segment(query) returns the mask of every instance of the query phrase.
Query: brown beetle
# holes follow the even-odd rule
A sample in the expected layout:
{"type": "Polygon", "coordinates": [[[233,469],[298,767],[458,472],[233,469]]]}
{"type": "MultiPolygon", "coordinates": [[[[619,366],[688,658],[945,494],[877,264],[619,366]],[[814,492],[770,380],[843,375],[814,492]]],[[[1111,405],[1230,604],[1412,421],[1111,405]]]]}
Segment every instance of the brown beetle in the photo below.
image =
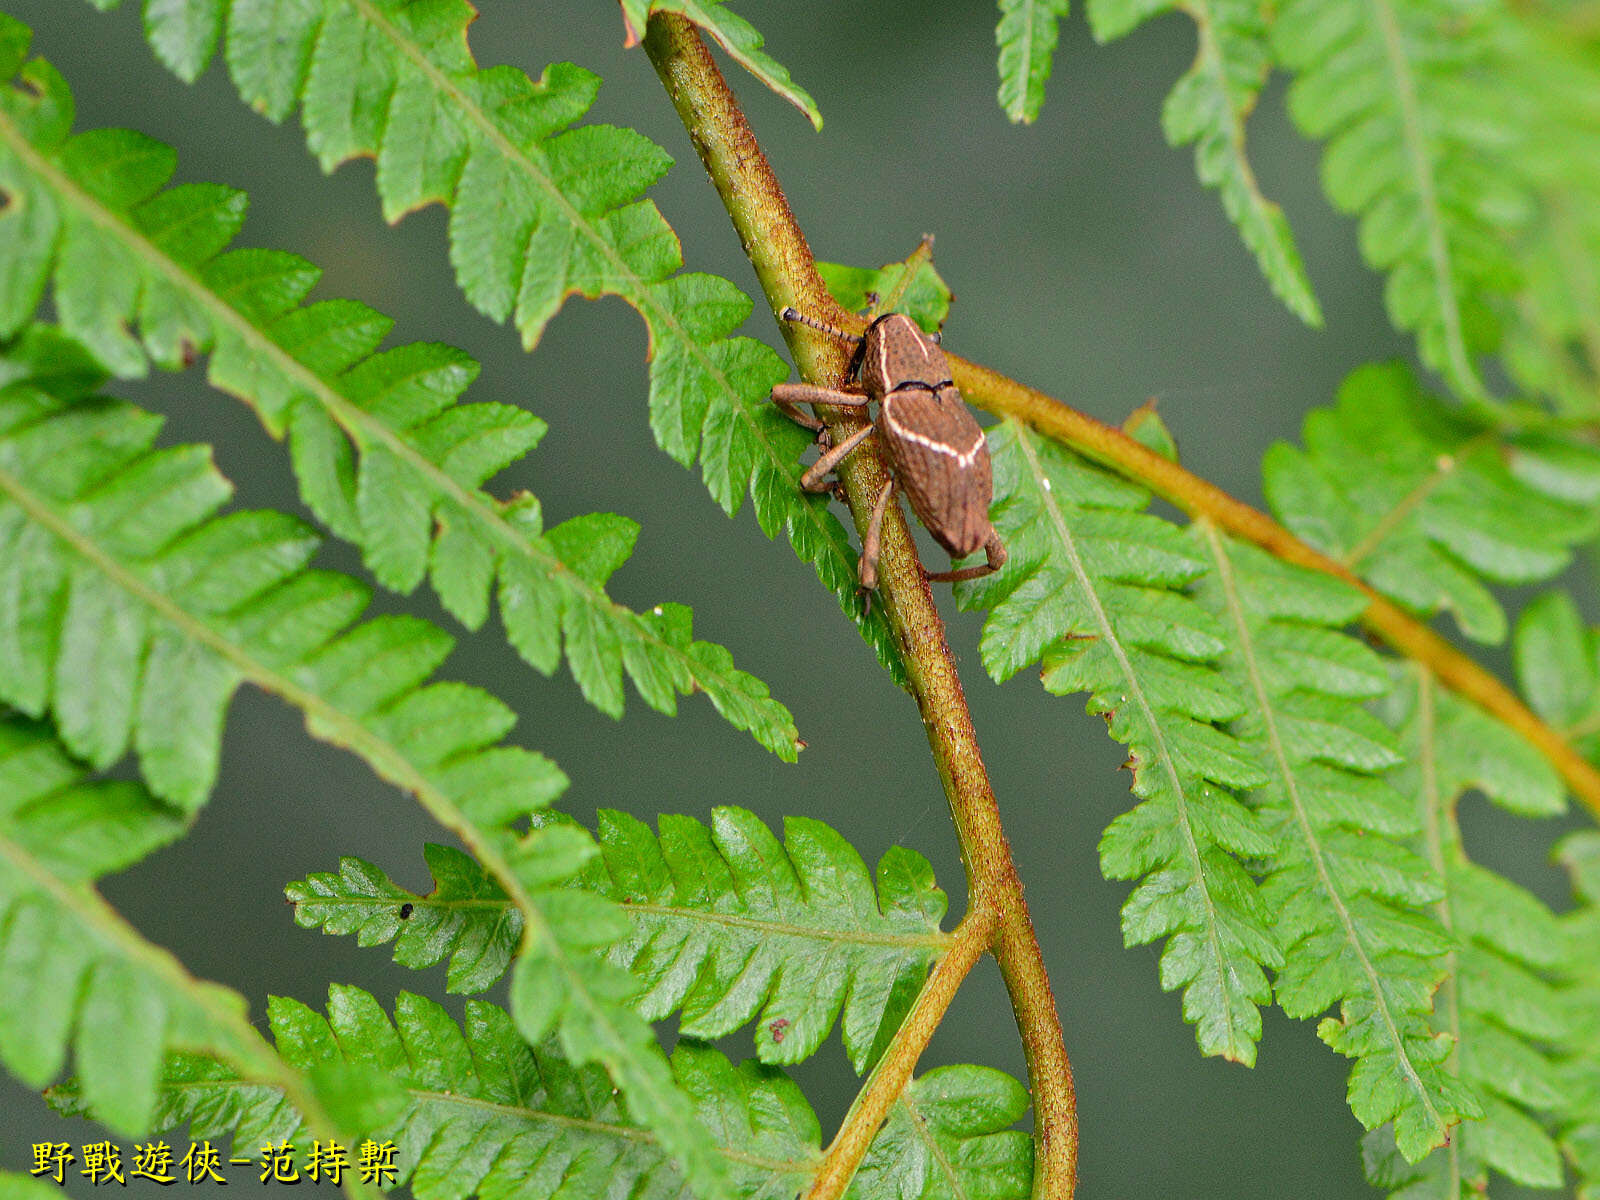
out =
{"type": "Polygon", "coordinates": [[[1006,550],[987,515],[993,492],[991,463],[985,437],[952,381],[948,362],[938,344],[904,314],[887,313],[874,320],[861,339],[786,307],[781,316],[859,345],[850,373],[859,380],[859,391],[846,391],[803,384],[776,384],[771,399],[792,419],[825,435],[825,423],[796,407],[802,403],[863,407],[878,402],[878,419],[823,454],[800,479],[807,491],[827,491],[824,477],[876,429],[893,474],[874,503],[857,571],[862,588],[876,586],[881,520],[897,483],[905,489],[915,515],[955,559],[985,549],[987,563],[928,575],[931,580],[959,581],[994,572],[1006,561],[1006,550]]]}

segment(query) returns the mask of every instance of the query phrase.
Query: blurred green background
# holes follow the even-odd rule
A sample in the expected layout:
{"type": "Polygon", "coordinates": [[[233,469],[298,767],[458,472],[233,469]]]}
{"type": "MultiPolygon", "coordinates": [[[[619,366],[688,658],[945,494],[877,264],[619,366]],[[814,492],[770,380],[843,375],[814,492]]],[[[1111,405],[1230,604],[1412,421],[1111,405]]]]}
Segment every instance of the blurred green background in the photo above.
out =
{"type": "MultiPolygon", "coordinates": [[[[992,6],[951,1],[871,3],[736,3],[824,110],[824,132],[724,62],[818,257],[868,266],[904,256],[927,231],[957,301],[945,333],[950,347],[1112,422],[1155,397],[1192,470],[1259,504],[1259,458],[1360,363],[1410,354],[1382,313],[1381,282],[1360,264],[1352,223],[1330,211],[1317,186],[1317,151],[1289,129],[1277,80],[1249,126],[1264,191],[1287,209],[1327,318],[1324,331],[1307,330],[1275,301],[1210,193],[1195,183],[1191,151],[1167,148],[1158,129],[1161,100],[1194,54],[1193,25],[1173,15],[1110,47],[1094,46],[1078,12],[1065,24],[1042,120],[1014,128],[996,106],[992,6]]],[[[568,304],[535,354],[465,305],[451,279],[440,208],[383,225],[367,162],[322,176],[294,123],[274,128],[240,103],[219,62],[191,89],[161,69],[142,40],[136,2],[105,16],[80,0],[1,0],[76,91],[80,128],[126,124],[177,146],[181,179],[228,182],[253,197],[242,244],[294,249],[326,269],[318,297],[353,296],[396,318],[394,341],[442,340],[467,348],[485,368],[469,398],[521,403],[551,423],[544,445],[493,484],[535,490],[552,522],[584,511],[616,510],[644,523],[637,553],[612,581],[612,595],[637,607],[668,598],[694,606],[697,635],[725,644],[792,709],[809,747],[798,766],[781,764],[693,699],[671,720],[634,701],[621,724],[588,709],[565,674],[546,681],[509,652],[497,626],[466,636],[427,597],[378,597],[377,609],[423,612],[462,637],[443,674],[487,686],[522,714],[515,738],[554,757],[574,780],[564,806],[586,820],[601,806],[707,815],[714,804],[744,804],[775,825],[788,813],[816,815],[839,828],[870,862],[896,842],[927,854],[959,915],[964,884],[950,823],[914,705],[892,687],[806,565],[762,537],[748,512],[727,521],[698,482],[653,446],[645,416],[644,326],[620,301],[568,304]]],[[[944,593],[951,636],[1055,985],[1079,1093],[1082,1195],[1102,1200],[1161,1195],[1249,1198],[1364,1196],[1356,1125],[1343,1104],[1345,1066],[1303,1025],[1271,1013],[1255,1070],[1200,1058],[1175,998],[1158,990],[1155,947],[1123,950],[1117,913],[1127,888],[1100,880],[1095,847],[1103,827],[1129,804],[1121,751],[1078,700],[1049,698],[1029,674],[996,688],[977,661],[978,620],[956,612],[944,593]]],[[[219,787],[191,837],[105,885],[112,902],[196,972],[242,991],[259,1021],[270,993],[321,1006],[330,980],[363,985],[388,1005],[402,988],[441,996],[444,971],[405,972],[377,951],[295,928],[281,888],[354,852],[425,891],[421,843],[443,837],[418,808],[351,757],[309,740],[292,711],[249,692],[234,703],[219,787]]],[[[681,237],[689,269],[717,271],[756,292],[730,227],[643,53],[625,50],[616,5],[484,0],[470,41],[482,65],[509,63],[537,76],[548,62],[571,58],[606,80],[590,119],[636,126],[666,147],[678,164],[652,194],[681,237]]],[[[200,370],[114,389],[168,416],[171,441],[210,441],[242,504],[300,511],[282,452],[241,405],[205,388],[200,370]]],[[[1021,1073],[1022,1058],[998,973],[986,962],[968,982],[923,1062],[980,1061],[1021,1073]]],[[[1543,859],[1554,829],[1494,820],[1473,804],[1467,813],[1473,850],[1556,901],[1561,883],[1543,859]]],[[[96,1140],[91,1126],[57,1120],[33,1094],[0,1080],[0,1166],[27,1170],[31,1142],[96,1140]]],[[[831,1131],[856,1085],[835,1038],[798,1075],[831,1131]]],[[[347,547],[329,546],[324,564],[359,570],[347,547]]],[[[760,311],[745,332],[782,346],[760,311]]],[[[726,1048],[748,1053],[748,1032],[726,1048]]]]}

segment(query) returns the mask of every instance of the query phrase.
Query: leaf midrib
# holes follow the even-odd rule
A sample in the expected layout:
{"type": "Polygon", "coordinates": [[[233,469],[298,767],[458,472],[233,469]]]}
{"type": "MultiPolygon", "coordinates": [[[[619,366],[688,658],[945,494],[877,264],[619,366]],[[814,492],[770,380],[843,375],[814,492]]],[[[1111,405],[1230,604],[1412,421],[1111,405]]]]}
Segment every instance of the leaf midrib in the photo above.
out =
{"type": "Polygon", "coordinates": [[[756,918],[662,904],[617,901],[624,911],[744,929],[780,936],[827,943],[925,950],[936,954],[946,952],[954,941],[953,935],[939,931],[917,934],[896,934],[866,930],[846,930],[823,926],[810,926],[771,919],[756,918]]]}
{"type": "MultiPolygon", "coordinates": [[[[818,925],[810,926],[791,922],[716,912],[676,905],[616,900],[616,904],[625,912],[705,924],[752,930],[759,933],[827,943],[921,950],[936,954],[945,952],[953,942],[953,935],[937,930],[925,933],[903,934],[818,925]]],[[[496,910],[514,908],[509,899],[477,898],[441,901],[434,901],[408,894],[394,897],[310,897],[295,901],[295,905],[390,910],[403,901],[412,904],[417,910],[458,911],[467,909],[496,910]]]]}
{"type": "Polygon", "coordinates": [[[558,966],[573,1001],[585,1009],[599,1044],[604,1036],[610,1043],[598,1058],[606,1063],[628,1063],[635,1057],[617,1031],[606,1006],[585,987],[581,974],[546,918],[491,839],[474,824],[398,748],[314,692],[255,658],[243,647],[186,611],[106,552],[6,469],[0,466],[0,487],[28,516],[113,584],[185,635],[234,667],[245,680],[299,708],[312,721],[339,737],[325,739],[347,747],[367,761],[381,777],[411,793],[441,825],[457,834],[488,871],[492,873],[524,916],[523,951],[537,947],[558,966]]]}
{"type": "MultiPolygon", "coordinates": [[[[1188,807],[1188,800],[1153,708],[1099,598],[1051,488],[1044,485],[1048,482],[1031,443],[1032,433],[1018,421],[1008,418],[1015,438],[1026,459],[1044,508],[1105,642],[1112,653],[1158,749],[1157,762],[1171,785],[1185,849],[1207,918],[1203,923],[1204,938],[1221,980],[1233,974],[1217,938],[1220,918],[1204,873],[1202,859],[1188,807]]],[[[1220,988],[1223,1012],[1231,1043],[1237,1027],[1230,991],[1226,986],[1220,988]]]]}
{"type": "Polygon", "coordinates": [[[555,555],[536,546],[504,519],[495,500],[480,490],[465,488],[387,425],[345,397],[309,367],[301,363],[213,289],[166,254],[114,209],[109,209],[54,166],[0,112],[0,137],[40,178],[94,224],[134,252],[149,269],[198,302],[257,356],[272,362],[282,376],[304,389],[361,445],[379,444],[450,502],[471,514],[499,545],[532,562],[547,576],[559,578],[561,585],[582,596],[589,608],[604,610],[633,631],[635,637],[681,665],[692,679],[714,681],[723,693],[746,697],[746,692],[725,672],[710,668],[683,649],[657,636],[639,614],[609,597],[555,555]]]}
{"type": "MultiPolygon", "coordinates": [[[[376,11],[369,0],[347,0],[374,26],[434,85],[435,90],[452,100],[509,163],[515,166],[550,198],[563,216],[611,265],[614,279],[629,283],[631,291],[617,291],[654,324],[671,331],[691,352],[706,374],[716,381],[747,430],[779,472],[795,479],[798,493],[798,469],[796,463],[783,457],[754,421],[731,382],[705,350],[705,346],[688,335],[671,310],[656,302],[651,281],[642,278],[572,203],[544,171],[504,135],[492,119],[423,54],[419,48],[376,11]]],[[[819,520],[820,509],[806,502],[796,506],[847,566],[849,562],[846,543],[840,538],[842,527],[819,520]]]]}
{"type": "MultiPolygon", "coordinates": [[[[1447,1031],[1452,1039],[1449,1061],[1452,1074],[1459,1076],[1461,1032],[1460,996],[1457,981],[1459,957],[1454,944],[1453,914],[1450,900],[1449,877],[1445,869],[1441,820],[1445,804],[1439,784],[1435,737],[1436,715],[1433,674],[1420,667],[1417,671],[1418,762],[1422,796],[1425,846],[1430,864],[1441,879],[1443,894],[1436,908],[1443,928],[1452,936],[1452,945],[1446,956],[1447,975],[1442,985],[1447,991],[1447,1031]]],[[[1461,1195],[1462,1172],[1459,1139],[1451,1137],[1445,1147],[1452,1185],[1451,1196],[1461,1195]]]]}
{"type": "Polygon", "coordinates": [[[1424,142],[1420,104],[1397,15],[1389,0],[1372,0],[1399,111],[1402,138],[1427,237],[1427,246],[1436,297],[1444,327],[1451,369],[1462,386],[1475,393],[1483,390],[1466,351],[1461,317],[1453,285],[1452,258],[1444,227],[1430,161],[1424,142]]]}
{"type": "Polygon", "coordinates": [[[1338,920],[1345,941],[1353,950],[1367,983],[1375,1010],[1379,1013],[1402,1073],[1439,1130],[1447,1124],[1436,1108],[1408,1052],[1376,969],[1343,896],[1334,884],[1323,847],[1310,822],[1295,771],[1289,759],[1278,724],[1276,710],[1257,661],[1254,642],[1245,617],[1232,563],[1215,524],[1203,518],[1196,521],[1211,551],[1229,617],[1237,636],[1239,651],[1273,759],[1321,889],[1338,920]]]}
{"type": "MultiPolygon", "coordinates": [[[[487,1114],[572,1129],[660,1148],[659,1138],[647,1129],[558,1113],[525,1105],[509,1104],[455,1093],[403,1086],[402,1090],[416,1102],[473,1109],[487,1114]]],[[[816,1161],[770,1158],[718,1145],[715,1152],[728,1160],[779,1175],[813,1175],[817,1168],[816,1161]]],[[[165,1089],[175,1094],[191,1093],[204,1098],[212,1093],[233,1091],[258,1085],[248,1080],[221,1079],[192,1081],[165,1085],[165,1089]]]]}

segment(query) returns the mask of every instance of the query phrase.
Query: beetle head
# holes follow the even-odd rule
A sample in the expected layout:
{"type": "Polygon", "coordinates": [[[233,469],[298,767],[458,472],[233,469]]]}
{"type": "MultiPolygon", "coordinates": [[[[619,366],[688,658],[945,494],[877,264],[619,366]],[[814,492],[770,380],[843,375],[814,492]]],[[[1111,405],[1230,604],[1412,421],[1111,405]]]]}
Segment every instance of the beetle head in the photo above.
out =
{"type": "Polygon", "coordinates": [[[885,395],[908,383],[935,388],[950,382],[950,367],[937,342],[923,332],[910,317],[899,313],[890,313],[879,317],[869,327],[859,351],[861,382],[870,395],[885,395]]]}

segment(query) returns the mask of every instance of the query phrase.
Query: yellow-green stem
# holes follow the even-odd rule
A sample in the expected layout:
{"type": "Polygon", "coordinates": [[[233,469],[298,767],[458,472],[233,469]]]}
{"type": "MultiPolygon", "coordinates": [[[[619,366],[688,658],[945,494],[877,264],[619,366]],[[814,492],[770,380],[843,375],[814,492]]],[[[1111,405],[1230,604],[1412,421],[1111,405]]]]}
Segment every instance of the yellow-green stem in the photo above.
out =
{"type": "MultiPolygon", "coordinates": [[[[1035,1106],[1035,1198],[1067,1200],[1075,1188],[1077,1124],[1072,1078],[1051,989],[943,626],[899,505],[891,505],[883,523],[878,594],[904,657],[910,690],[917,701],[957,830],[969,883],[970,915],[992,923],[991,947],[1000,963],[1023,1039],[1035,1106]]],[[[771,167],[709,52],[688,20],[658,12],[650,20],[644,44],[736,228],[775,318],[787,306],[830,323],[860,325],[828,293],[771,167]]],[[[849,350],[836,340],[798,325],[781,324],[802,376],[809,382],[837,385],[847,375],[849,350]]],[[[839,470],[858,531],[863,532],[874,499],[888,476],[882,457],[870,439],[839,470]]],[[[853,1136],[832,1146],[810,1200],[837,1200],[871,1138],[853,1136]]],[[[918,1005],[887,1053],[905,1056],[905,1081],[943,1008],[918,1005]]],[[[860,427],[864,417],[849,410],[820,410],[836,443],[860,427]]]]}
{"type": "Polygon", "coordinates": [[[1560,772],[1575,795],[1596,817],[1600,817],[1600,772],[1577,752],[1562,734],[1538,718],[1505,683],[1421,622],[1369,586],[1344,565],[1304,543],[1277,522],[1118,430],[997,372],[948,354],[957,386],[969,401],[998,415],[1016,417],[1050,437],[1144,485],[1191,516],[1209,519],[1225,531],[1262,547],[1283,560],[1336,576],[1365,593],[1368,603],[1360,623],[1397,652],[1428,667],[1440,682],[1524,736],[1560,772]]]}
{"type": "Polygon", "coordinates": [[[967,974],[988,947],[994,932],[994,914],[986,908],[973,908],[957,929],[951,946],[934,967],[895,1038],[861,1090],[826,1153],[805,1200],[821,1200],[842,1195],[869,1145],[888,1117],[893,1104],[909,1085],[917,1062],[967,974]]]}

